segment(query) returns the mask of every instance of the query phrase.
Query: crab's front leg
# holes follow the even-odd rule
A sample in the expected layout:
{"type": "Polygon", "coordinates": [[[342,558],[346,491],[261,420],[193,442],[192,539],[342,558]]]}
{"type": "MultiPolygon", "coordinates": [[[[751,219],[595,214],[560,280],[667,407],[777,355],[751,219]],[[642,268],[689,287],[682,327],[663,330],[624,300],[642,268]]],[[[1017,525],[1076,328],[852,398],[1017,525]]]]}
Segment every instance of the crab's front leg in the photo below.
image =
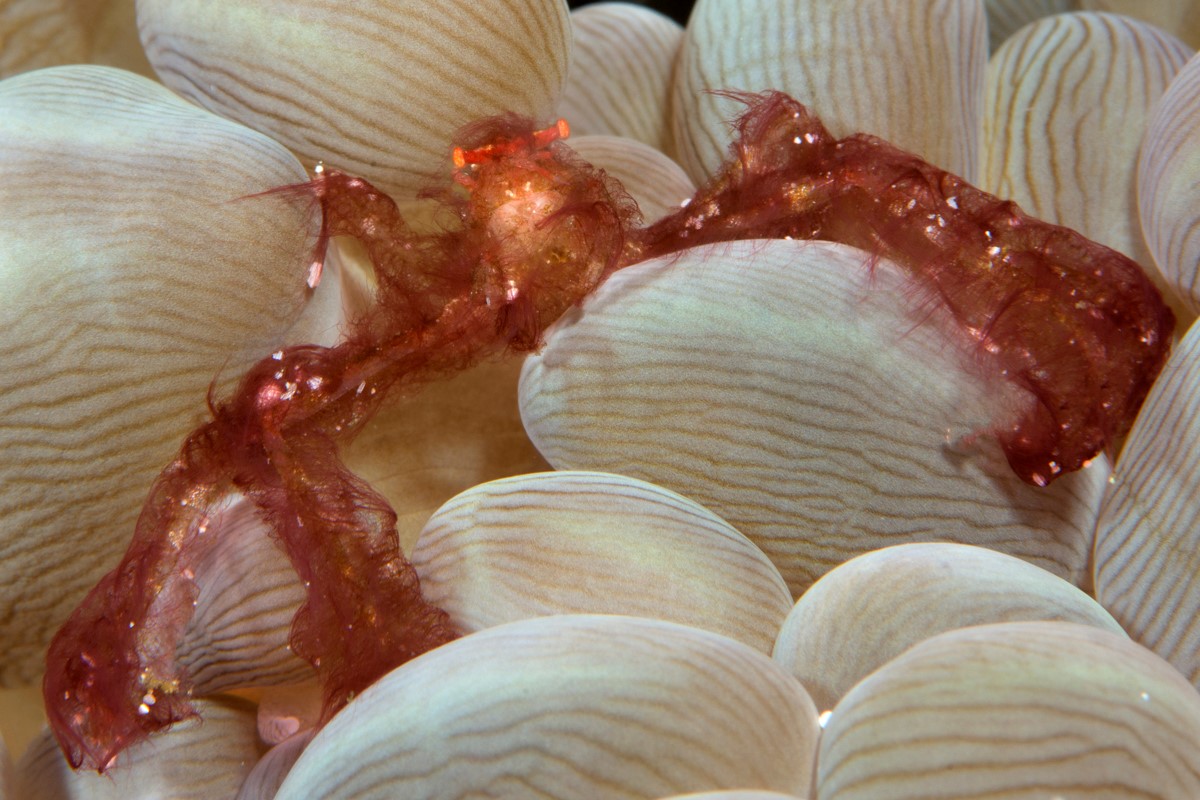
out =
{"type": "Polygon", "coordinates": [[[71,766],[105,771],[123,749],[194,714],[189,678],[175,660],[175,648],[193,612],[197,589],[195,567],[203,560],[209,545],[210,511],[230,488],[210,459],[213,428],[210,424],[194,433],[185,444],[180,457],[157,480],[139,518],[132,542],[120,565],[99,582],[55,636],[49,648],[43,690],[48,722],[71,766]]]}
{"type": "Polygon", "coordinates": [[[394,200],[365,179],[318,164],[311,182],[273,189],[266,194],[288,196],[310,204],[320,216],[319,236],[312,252],[307,283],[313,289],[321,280],[328,246],[335,237],[350,237],[360,241],[373,273],[375,310],[387,313],[374,315],[372,336],[409,330],[434,322],[449,301],[466,293],[472,283],[469,265],[447,261],[444,254],[450,243],[450,236],[417,234],[406,221],[394,200]]]}

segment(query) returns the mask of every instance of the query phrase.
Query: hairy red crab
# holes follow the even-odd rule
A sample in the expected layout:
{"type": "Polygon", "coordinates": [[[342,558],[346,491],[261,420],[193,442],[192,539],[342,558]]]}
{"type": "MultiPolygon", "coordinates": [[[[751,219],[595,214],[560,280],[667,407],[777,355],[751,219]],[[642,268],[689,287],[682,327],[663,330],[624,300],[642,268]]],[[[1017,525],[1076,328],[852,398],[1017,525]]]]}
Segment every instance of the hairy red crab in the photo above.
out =
{"type": "Polygon", "coordinates": [[[252,499],[307,587],[307,598],[293,620],[290,647],[312,664],[323,687],[323,721],[390,669],[456,636],[444,612],[423,601],[416,574],[399,549],[393,512],[383,498],[342,466],[337,451],[391,395],[407,392],[501,352],[536,350],[544,329],[621,267],[699,244],[749,238],[822,238],[854,245],[902,265],[927,301],[945,305],[986,365],[1030,392],[1035,401],[1013,427],[995,431],[1015,472],[1038,486],[1084,464],[1126,431],[1169,352],[1174,319],[1153,285],[1134,262],[1067,229],[1028,218],[1020,209],[876,138],[861,134],[837,141],[804,106],[779,92],[736,96],[747,104],[727,166],[680,211],[645,228],[624,189],[564,145],[565,122],[542,130],[512,114],[485,120],[459,132],[453,185],[436,195],[462,223],[447,233],[417,234],[404,223],[394,202],[360,178],[325,170],[308,184],[277,190],[312,202],[323,215],[319,255],[332,235],[360,239],[374,264],[378,289],[373,303],[335,347],[293,346],[271,354],[248,372],[230,399],[209,402],[213,419],[191,434],[151,490],[125,557],[87,596],[49,646],[44,692],[49,721],[70,764],[104,771],[125,747],[193,714],[189,677],[175,659],[175,647],[192,612],[202,554],[210,546],[209,513],[233,492],[252,499]]]}

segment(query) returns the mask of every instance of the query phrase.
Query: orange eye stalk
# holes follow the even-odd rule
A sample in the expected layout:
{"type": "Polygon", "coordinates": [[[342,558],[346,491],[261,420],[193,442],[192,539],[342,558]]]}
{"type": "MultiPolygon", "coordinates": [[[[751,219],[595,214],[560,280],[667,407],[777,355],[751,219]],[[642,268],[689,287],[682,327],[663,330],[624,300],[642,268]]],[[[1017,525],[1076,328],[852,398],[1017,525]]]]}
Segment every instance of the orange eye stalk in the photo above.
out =
{"type": "Polygon", "coordinates": [[[530,151],[543,148],[555,141],[568,138],[570,131],[568,122],[560,117],[553,126],[509,139],[501,139],[476,148],[466,149],[459,147],[453,148],[452,157],[455,168],[460,169],[469,164],[476,164],[495,159],[510,156],[522,150],[530,151]]]}

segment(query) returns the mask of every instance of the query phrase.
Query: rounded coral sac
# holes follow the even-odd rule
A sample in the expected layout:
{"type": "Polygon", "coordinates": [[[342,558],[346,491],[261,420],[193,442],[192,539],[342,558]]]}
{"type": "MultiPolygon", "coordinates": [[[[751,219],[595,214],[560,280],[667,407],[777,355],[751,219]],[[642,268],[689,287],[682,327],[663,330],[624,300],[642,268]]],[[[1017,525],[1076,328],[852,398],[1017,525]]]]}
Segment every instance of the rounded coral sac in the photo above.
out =
{"type": "Polygon", "coordinates": [[[1138,164],[1138,199],[1143,234],[1156,263],[1169,285],[1177,291],[1184,305],[1193,314],[1200,312],[1200,212],[1199,166],[1200,132],[1200,58],[1193,56],[1172,82],[1154,110],[1149,121],[1138,164]]]}
{"type": "Polygon", "coordinates": [[[522,415],[533,442],[556,468],[602,470],[641,478],[691,497],[733,524],[766,552],[796,594],[829,569],[854,555],[891,544],[936,539],[978,544],[1025,558],[1073,582],[1084,582],[1096,505],[1107,474],[1102,461],[1043,490],[1026,485],[1011,470],[989,431],[1033,400],[980,369],[965,342],[959,350],[948,312],[907,306],[908,281],[896,266],[862,251],[828,242],[748,241],[695,248],[620,270],[583,304],[583,310],[549,331],[546,348],[526,361],[521,387],[522,415]]]}
{"type": "Polygon", "coordinates": [[[987,54],[983,3],[954,0],[880,0],[833,3],[822,0],[705,0],[698,2],[688,24],[674,72],[670,109],[672,154],[698,183],[716,174],[725,158],[729,119],[740,111],[722,92],[728,90],[785,92],[817,109],[838,137],[866,130],[972,181],[977,177],[982,106],[979,96],[987,54]]]}
{"type": "Polygon", "coordinates": [[[1078,0],[984,0],[987,17],[987,27],[989,47],[990,52],[994,54],[997,49],[1017,31],[1042,17],[1074,11],[1078,5],[1078,0]]]}
{"type": "Polygon", "coordinates": [[[1200,384],[1200,324],[1193,324],[1152,390],[1130,436],[1103,503],[1096,532],[1095,579],[1097,597],[1137,641],[1155,651],[1184,674],[1195,685],[1200,686],[1200,540],[1200,505],[1196,500],[1200,485],[1200,384]]]}
{"type": "Polygon", "coordinates": [[[1190,0],[1162,0],[1152,3],[1137,2],[1139,0],[1078,0],[1080,7],[1087,10],[1109,12],[1133,17],[1144,20],[1177,37],[1194,47],[1200,44],[1200,7],[1190,0]]]}
{"type": "Polygon", "coordinates": [[[557,111],[569,120],[575,133],[585,135],[610,135],[631,138],[661,151],[666,149],[668,136],[665,128],[672,73],[684,32],[678,23],[649,8],[626,2],[598,2],[577,8],[571,15],[573,39],[572,64],[557,111]]]}
{"type": "Polygon", "coordinates": [[[618,136],[592,135],[571,137],[570,147],[586,161],[602,169],[618,181],[636,201],[645,221],[652,222],[677,210],[681,204],[688,202],[697,189],[681,167],[663,153],[637,141],[618,136]]]}
{"type": "Polygon", "coordinates": [[[1027,800],[1055,797],[1073,800],[1144,798],[1151,800],[1187,800],[1200,794],[1200,696],[1170,665],[1122,635],[1068,622],[1014,622],[976,626],[946,633],[917,644],[864,679],[840,701],[825,726],[818,759],[817,792],[822,800],[924,800],[931,797],[1000,797],[1027,800]]]}
{"type": "Polygon", "coordinates": [[[337,0],[228,0],[139,0],[138,21],[148,58],[164,83],[204,107],[273,136],[310,164],[321,161],[363,176],[388,192],[406,198],[429,183],[429,175],[445,169],[445,139],[455,129],[483,116],[509,111],[538,116],[551,113],[567,73],[571,43],[567,8],[563,0],[497,0],[468,4],[452,0],[396,0],[348,5],[337,0]]]}
{"type": "Polygon", "coordinates": [[[336,329],[339,314],[335,281],[313,295],[304,285],[305,260],[315,233],[308,213],[272,199],[238,200],[241,196],[305,178],[303,168],[285,149],[260,134],[196,108],[146,78],[107,68],[74,66],[28,73],[0,82],[0,206],[8,223],[0,239],[0,280],[6,300],[0,309],[5,344],[0,363],[7,384],[1,395],[0,546],[6,553],[5,578],[0,583],[0,683],[27,681],[37,675],[51,632],[125,546],[148,487],[205,407],[205,392],[218,375],[220,388],[232,384],[248,364],[286,340],[313,340],[336,329]]]}
{"type": "Polygon", "coordinates": [[[319,797],[329,800],[405,797],[450,798],[486,795],[498,798],[550,797],[571,800],[611,797],[650,798],[691,791],[751,786],[791,793],[808,791],[818,731],[815,708],[801,685],[763,654],[723,636],[661,621],[618,616],[563,615],[520,621],[473,634],[427,654],[390,673],[347,706],[313,740],[279,790],[278,800],[319,797]]]}
{"type": "Polygon", "coordinates": [[[883,548],[847,561],[826,574],[801,597],[781,627],[772,656],[802,681],[820,709],[830,708],[861,679],[914,644],[942,632],[986,623],[1035,620],[1065,620],[1124,634],[1120,626],[1095,600],[1073,585],[1033,565],[992,550],[951,543],[922,543],[883,548]]]}
{"type": "Polygon", "coordinates": [[[0,28],[5,34],[0,51],[0,77],[7,77],[33,69],[72,64],[102,64],[127,70],[152,78],[153,72],[141,47],[135,22],[135,0],[91,0],[82,3],[71,0],[11,0],[0,7],[0,28]]]}
{"type": "Polygon", "coordinates": [[[608,613],[662,619],[720,633],[768,653],[792,599],[777,570],[754,544],[723,520],[692,501],[651,484],[618,475],[567,471],[515,477],[478,486],[451,500],[433,515],[411,553],[427,600],[446,610],[455,626],[464,633],[530,617],[566,613],[608,613]]]}

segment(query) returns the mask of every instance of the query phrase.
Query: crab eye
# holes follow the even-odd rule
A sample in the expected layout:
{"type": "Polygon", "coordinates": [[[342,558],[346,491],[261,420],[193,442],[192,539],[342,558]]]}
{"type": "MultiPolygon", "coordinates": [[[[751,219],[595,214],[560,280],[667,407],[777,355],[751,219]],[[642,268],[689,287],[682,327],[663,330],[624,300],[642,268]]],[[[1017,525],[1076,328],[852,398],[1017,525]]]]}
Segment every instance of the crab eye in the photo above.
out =
{"type": "Polygon", "coordinates": [[[552,142],[567,138],[570,133],[570,127],[565,119],[560,118],[552,125],[544,129],[536,130],[510,138],[501,138],[475,148],[466,149],[460,146],[454,147],[451,153],[453,163],[456,169],[461,169],[467,166],[514,155],[523,151],[528,152],[544,148],[552,142]]]}
{"type": "Polygon", "coordinates": [[[533,146],[537,148],[542,148],[555,141],[568,138],[570,134],[570,128],[568,123],[564,118],[559,118],[554,125],[541,130],[535,131],[531,134],[531,141],[533,146]]]}

